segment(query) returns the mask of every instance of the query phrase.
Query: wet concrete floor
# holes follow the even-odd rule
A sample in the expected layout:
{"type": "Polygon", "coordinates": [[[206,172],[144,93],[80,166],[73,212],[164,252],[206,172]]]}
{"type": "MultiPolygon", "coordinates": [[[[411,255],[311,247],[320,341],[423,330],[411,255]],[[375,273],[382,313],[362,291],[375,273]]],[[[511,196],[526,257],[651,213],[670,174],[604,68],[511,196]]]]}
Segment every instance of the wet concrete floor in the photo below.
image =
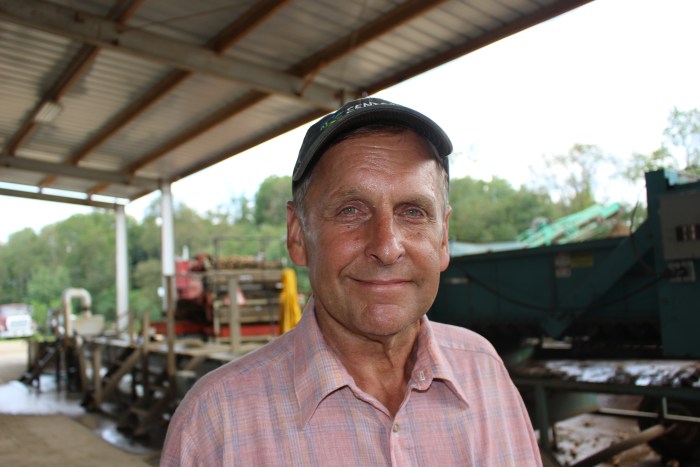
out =
{"type": "Polygon", "coordinates": [[[82,394],[68,393],[63,387],[59,388],[55,376],[51,374],[42,375],[38,386],[28,386],[18,381],[26,368],[27,354],[25,341],[21,340],[0,341],[0,429],[3,433],[0,443],[0,464],[4,466],[95,466],[157,466],[160,455],[160,439],[150,445],[130,439],[119,431],[114,420],[100,413],[89,413],[80,405],[82,394]]]}

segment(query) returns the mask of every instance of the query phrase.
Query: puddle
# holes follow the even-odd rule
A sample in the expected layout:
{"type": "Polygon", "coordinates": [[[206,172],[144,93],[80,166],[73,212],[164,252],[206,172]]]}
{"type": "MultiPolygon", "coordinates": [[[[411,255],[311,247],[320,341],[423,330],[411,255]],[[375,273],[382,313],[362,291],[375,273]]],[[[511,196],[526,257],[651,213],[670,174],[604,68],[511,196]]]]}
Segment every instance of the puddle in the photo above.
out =
{"type": "Polygon", "coordinates": [[[62,414],[73,418],[85,414],[85,410],[80,405],[81,398],[80,394],[68,394],[64,391],[56,391],[55,377],[42,375],[40,389],[32,386],[28,386],[18,381],[13,381],[0,385],[0,413],[12,415],[39,415],[62,414]]]}
{"type": "Polygon", "coordinates": [[[13,415],[53,415],[60,414],[74,419],[89,429],[106,442],[128,453],[143,456],[147,459],[151,456],[157,460],[160,451],[162,439],[135,440],[119,431],[115,420],[103,414],[87,412],[81,405],[82,393],[71,393],[64,390],[57,390],[56,379],[54,375],[41,375],[39,387],[29,386],[17,381],[11,381],[0,385],[0,414],[13,415]]]}

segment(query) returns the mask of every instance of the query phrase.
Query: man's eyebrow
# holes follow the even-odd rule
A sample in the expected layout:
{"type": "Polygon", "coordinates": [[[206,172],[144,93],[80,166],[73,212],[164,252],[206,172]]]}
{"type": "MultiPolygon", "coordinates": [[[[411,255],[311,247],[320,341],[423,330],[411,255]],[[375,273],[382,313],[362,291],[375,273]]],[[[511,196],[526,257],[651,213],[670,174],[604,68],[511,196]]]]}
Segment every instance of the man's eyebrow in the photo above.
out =
{"type": "Polygon", "coordinates": [[[346,202],[350,200],[360,199],[364,199],[365,197],[362,192],[353,187],[348,188],[340,191],[335,191],[331,190],[330,192],[326,193],[326,197],[329,201],[329,204],[336,204],[346,202]]]}

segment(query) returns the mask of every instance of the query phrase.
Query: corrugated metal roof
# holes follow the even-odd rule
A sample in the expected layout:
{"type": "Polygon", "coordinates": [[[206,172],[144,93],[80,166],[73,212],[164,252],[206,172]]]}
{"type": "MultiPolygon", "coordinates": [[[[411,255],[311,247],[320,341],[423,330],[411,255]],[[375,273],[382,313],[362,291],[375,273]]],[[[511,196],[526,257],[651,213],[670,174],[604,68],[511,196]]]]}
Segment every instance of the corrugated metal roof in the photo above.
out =
{"type": "Polygon", "coordinates": [[[586,3],[591,0],[361,0],[338,2],[334,0],[236,0],[65,0],[50,2],[39,0],[0,0],[0,145],[0,182],[9,183],[0,193],[64,201],[55,190],[70,190],[80,204],[109,205],[94,200],[112,199],[122,204],[155,190],[159,181],[172,182],[205,168],[318,117],[352,97],[371,94],[586,3]],[[51,122],[37,122],[37,113],[47,103],[59,104],[60,114],[51,122]]]}

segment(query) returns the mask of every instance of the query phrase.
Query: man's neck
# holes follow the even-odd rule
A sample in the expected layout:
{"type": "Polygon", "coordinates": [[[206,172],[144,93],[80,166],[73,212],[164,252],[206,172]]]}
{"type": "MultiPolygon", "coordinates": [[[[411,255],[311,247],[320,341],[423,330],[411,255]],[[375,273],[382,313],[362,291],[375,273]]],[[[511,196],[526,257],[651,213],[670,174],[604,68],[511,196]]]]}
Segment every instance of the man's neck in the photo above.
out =
{"type": "Polygon", "coordinates": [[[359,388],[373,396],[387,408],[391,414],[395,415],[404,399],[415,361],[415,346],[420,328],[419,321],[399,334],[390,336],[357,336],[322,311],[316,315],[319,327],[328,345],[336,354],[348,372],[352,376],[359,388]]]}

